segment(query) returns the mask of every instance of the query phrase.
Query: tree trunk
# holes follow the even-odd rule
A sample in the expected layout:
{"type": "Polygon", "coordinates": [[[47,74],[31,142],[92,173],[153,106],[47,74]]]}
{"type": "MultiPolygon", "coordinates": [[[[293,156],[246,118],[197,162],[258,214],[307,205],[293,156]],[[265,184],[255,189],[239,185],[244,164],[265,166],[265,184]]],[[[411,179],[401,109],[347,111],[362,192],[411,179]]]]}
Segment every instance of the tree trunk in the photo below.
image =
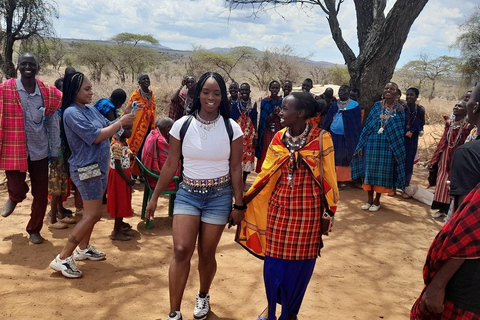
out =
{"type": "Polygon", "coordinates": [[[429,101],[429,102],[434,98],[434,94],[436,86],[436,80],[434,77],[432,80],[432,86],[430,94],[428,99],[429,101]]]}
{"type": "Polygon", "coordinates": [[[13,35],[7,35],[5,39],[4,46],[4,57],[5,59],[2,72],[3,71],[7,79],[10,78],[16,78],[17,74],[15,67],[15,66],[12,61],[13,61],[13,50],[14,42],[13,35]]]}

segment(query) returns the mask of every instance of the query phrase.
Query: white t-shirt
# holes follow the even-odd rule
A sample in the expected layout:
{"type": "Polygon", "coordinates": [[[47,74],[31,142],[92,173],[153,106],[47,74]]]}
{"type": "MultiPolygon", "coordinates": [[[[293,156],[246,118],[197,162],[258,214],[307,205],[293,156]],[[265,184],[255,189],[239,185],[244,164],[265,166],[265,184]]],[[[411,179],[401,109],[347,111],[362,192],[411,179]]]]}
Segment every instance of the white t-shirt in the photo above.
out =
{"type": "MultiPolygon", "coordinates": [[[[230,171],[230,142],[224,120],[221,116],[215,127],[213,127],[208,131],[200,126],[200,122],[193,117],[184,137],[182,147],[182,152],[184,159],[183,165],[184,169],[183,174],[190,179],[211,179],[221,177],[227,175],[230,171]]],[[[180,141],[180,131],[183,124],[189,116],[183,116],[174,123],[170,131],[170,135],[180,141]]],[[[244,135],[241,128],[233,119],[229,119],[233,132],[233,141],[244,135]]]]}

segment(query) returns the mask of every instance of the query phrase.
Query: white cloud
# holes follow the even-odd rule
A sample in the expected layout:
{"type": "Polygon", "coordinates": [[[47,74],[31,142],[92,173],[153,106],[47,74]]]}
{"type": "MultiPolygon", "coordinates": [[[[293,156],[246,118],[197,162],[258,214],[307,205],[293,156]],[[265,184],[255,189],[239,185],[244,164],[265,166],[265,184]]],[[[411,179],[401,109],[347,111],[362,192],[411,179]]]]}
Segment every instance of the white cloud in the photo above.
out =
{"type": "MultiPolygon", "coordinates": [[[[127,0],[104,1],[90,0],[58,1],[60,20],[55,22],[57,34],[63,37],[89,39],[107,39],[121,32],[128,32],[154,35],[164,45],[183,50],[191,49],[193,43],[208,47],[230,47],[244,45],[250,45],[262,50],[267,47],[289,45],[294,47],[298,55],[305,56],[312,54],[312,59],[343,63],[343,59],[332,39],[325,15],[319,6],[303,6],[299,4],[271,7],[254,15],[250,5],[230,11],[223,0],[145,0],[138,2],[127,0]]],[[[433,0],[428,2],[425,8],[411,28],[410,36],[405,44],[401,60],[414,55],[421,50],[437,55],[448,54],[448,48],[454,41],[458,33],[457,25],[465,20],[478,0],[470,0],[454,3],[450,0],[433,0]]],[[[356,32],[356,13],[353,1],[345,1],[341,6],[339,17],[340,24],[344,38],[354,51],[358,51],[356,32]]],[[[387,0],[386,12],[392,8],[396,0],[387,0]]]]}

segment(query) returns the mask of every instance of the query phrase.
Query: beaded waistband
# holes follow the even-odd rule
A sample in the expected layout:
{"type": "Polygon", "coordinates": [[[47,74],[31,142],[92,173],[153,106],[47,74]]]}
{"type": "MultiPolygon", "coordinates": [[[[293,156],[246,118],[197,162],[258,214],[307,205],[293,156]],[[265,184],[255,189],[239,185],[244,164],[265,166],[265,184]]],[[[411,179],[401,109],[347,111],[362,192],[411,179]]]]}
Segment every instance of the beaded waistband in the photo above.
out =
{"type": "Polygon", "coordinates": [[[188,185],[194,187],[211,187],[221,185],[230,181],[230,174],[225,175],[227,176],[218,177],[220,178],[208,179],[191,179],[185,176],[183,176],[183,182],[188,185]]]}

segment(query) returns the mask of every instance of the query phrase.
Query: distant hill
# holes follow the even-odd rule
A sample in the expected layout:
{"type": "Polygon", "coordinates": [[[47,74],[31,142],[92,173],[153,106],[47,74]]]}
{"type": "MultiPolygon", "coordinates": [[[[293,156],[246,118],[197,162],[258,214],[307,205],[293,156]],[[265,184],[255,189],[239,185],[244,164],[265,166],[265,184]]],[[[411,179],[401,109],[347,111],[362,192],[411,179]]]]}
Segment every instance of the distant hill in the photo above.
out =
{"type": "MultiPolygon", "coordinates": [[[[152,48],[157,50],[161,52],[170,53],[174,53],[187,54],[193,51],[191,50],[181,50],[175,49],[159,44],[155,45],[147,43],[140,43],[136,45],[152,48]]],[[[70,43],[81,42],[90,42],[107,44],[111,45],[115,45],[116,43],[115,41],[107,40],[94,40],[80,39],[66,38],[62,38],[62,41],[70,43]]],[[[321,66],[327,66],[325,67],[336,65],[330,62],[324,61],[317,61],[306,59],[305,62],[307,64],[321,66]]],[[[213,52],[227,53],[235,48],[230,48],[215,47],[207,50],[213,52]]],[[[252,51],[258,53],[263,52],[253,47],[244,46],[252,50],[252,51]]]]}

